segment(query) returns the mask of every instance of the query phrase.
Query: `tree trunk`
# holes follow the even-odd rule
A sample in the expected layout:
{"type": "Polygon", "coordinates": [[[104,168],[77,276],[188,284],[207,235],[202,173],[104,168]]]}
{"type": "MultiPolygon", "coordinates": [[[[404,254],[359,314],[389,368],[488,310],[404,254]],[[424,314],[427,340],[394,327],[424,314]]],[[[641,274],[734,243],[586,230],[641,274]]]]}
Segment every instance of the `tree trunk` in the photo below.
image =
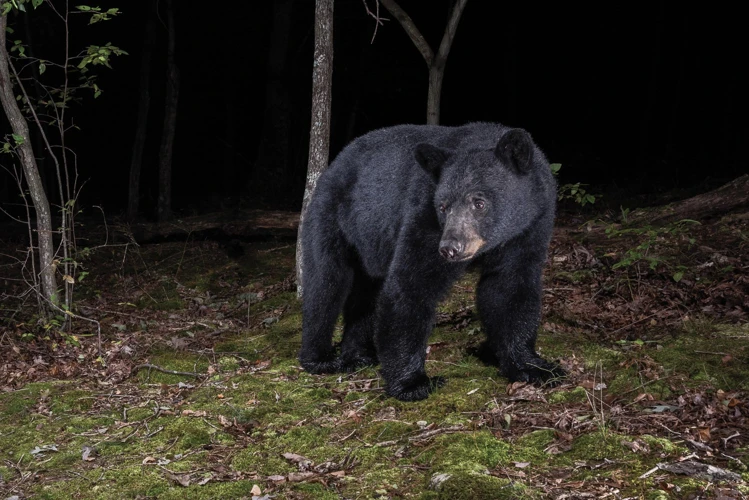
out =
{"type": "MultiPolygon", "coordinates": [[[[13,130],[13,134],[21,138],[17,144],[16,149],[29,189],[36,215],[39,255],[41,291],[41,296],[48,301],[54,303],[58,303],[54,258],[54,250],[51,213],[49,203],[43,188],[33,151],[31,145],[28,125],[17,104],[10,79],[9,58],[6,45],[6,37],[7,15],[1,15],[0,20],[0,101],[13,130]]],[[[44,311],[50,309],[45,303],[44,311]]],[[[29,246],[33,248],[32,241],[29,246]]]]}
{"type": "Polygon", "coordinates": [[[166,10],[168,37],[167,56],[167,83],[165,101],[165,114],[161,145],[159,155],[159,190],[157,212],[157,221],[162,222],[171,219],[171,190],[172,178],[171,174],[174,139],[175,135],[179,90],[179,74],[175,59],[175,30],[173,0],[166,0],[166,10]]]}
{"type": "Polygon", "coordinates": [[[272,3],[272,25],[270,47],[267,62],[265,105],[262,134],[254,167],[253,190],[257,192],[261,187],[267,194],[275,195],[277,193],[267,193],[269,188],[278,189],[282,187],[289,170],[291,127],[291,100],[288,88],[287,70],[293,0],[277,0],[272,3]]]}
{"type": "Polygon", "coordinates": [[[236,86],[233,80],[235,72],[228,69],[232,66],[228,61],[224,64],[227,69],[223,76],[222,83],[224,98],[224,140],[222,174],[222,187],[223,197],[222,210],[229,209],[234,210],[238,209],[241,190],[238,177],[235,144],[237,144],[237,94],[236,86]]]}
{"type": "Polygon", "coordinates": [[[138,213],[140,196],[139,192],[143,153],[146,139],[146,133],[150,103],[150,75],[152,54],[155,35],[155,15],[149,8],[146,23],[140,74],[140,95],[136,130],[130,167],[127,218],[134,221],[138,213]]]}
{"type": "MultiPolygon", "coordinates": [[[[48,194],[48,202],[52,205],[63,205],[63,203],[54,199],[54,190],[50,185],[46,168],[46,155],[41,153],[45,151],[44,140],[41,133],[32,126],[30,130],[32,137],[33,151],[41,156],[36,157],[37,167],[41,180],[44,192],[48,194]]],[[[22,15],[25,31],[25,42],[28,44],[26,54],[32,59],[36,58],[34,50],[34,39],[33,32],[31,28],[31,15],[22,15]]],[[[32,64],[29,69],[31,70],[33,77],[34,94],[37,99],[45,94],[40,82],[39,66],[36,64],[32,64]]]]}
{"type": "Polygon", "coordinates": [[[433,65],[429,69],[428,93],[427,106],[427,117],[426,124],[438,125],[440,121],[441,92],[444,73],[444,67],[437,67],[433,65]]]}
{"type": "Polygon", "coordinates": [[[333,24],[334,0],[316,0],[315,21],[315,42],[312,84],[312,109],[307,177],[300,218],[297,243],[296,262],[297,294],[300,299],[303,294],[302,282],[303,268],[302,259],[303,251],[301,235],[307,206],[314,190],[318,178],[328,163],[331,114],[332,75],[333,69],[333,24]]]}
{"type": "Polygon", "coordinates": [[[652,125],[653,119],[657,111],[658,91],[660,75],[659,69],[661,60],[661,55],[663,42],[662,41],[665,19],[665,4],[661,4],[661,6],[654,29],[655,30],[653,44],[649,48],[651,51],[651,61],[650,76],[648,82],[648,90],[646,103],[641,116],[638,146],[638,156],[636,164],[640,170],[644,171],[650,160],[651,155],[649,138],[652,125]]]}
{"type": "Polygon", "coordinates": [[[385,7],[399,22],[423,57],[429,69],[429,77],[427,107],[427,124],[439,125],[440,117],[440,106],[442,83],[444,75],[444,70],[449,52],[451,48],[463,10],[468,0],[456,0],[436,56],[413,21],[395,0],[379,0],[385,7]]]}

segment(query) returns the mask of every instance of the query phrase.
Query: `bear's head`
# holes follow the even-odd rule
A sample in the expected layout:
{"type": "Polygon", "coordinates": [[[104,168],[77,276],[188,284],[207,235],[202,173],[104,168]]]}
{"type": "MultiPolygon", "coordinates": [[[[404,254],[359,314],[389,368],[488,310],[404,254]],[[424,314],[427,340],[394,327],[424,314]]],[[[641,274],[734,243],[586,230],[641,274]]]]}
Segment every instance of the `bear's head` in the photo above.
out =
{"type": "Polygon", "coordinates": [[[457,149],[447,149],[424,143],[417,145],[415,151],[416,160],[435,182],[434,208],[443,231],[439,247],[440,254],[448,261],[464,262],[500,245],[521,233],[538,217],[547,202],[544,192],[548,190],[543,175],[550,177],[548,162],[535,147],[529,134],[521,129],[507,129],[499,139],[495,147],[482,149],[461,148],[457,149]]]}

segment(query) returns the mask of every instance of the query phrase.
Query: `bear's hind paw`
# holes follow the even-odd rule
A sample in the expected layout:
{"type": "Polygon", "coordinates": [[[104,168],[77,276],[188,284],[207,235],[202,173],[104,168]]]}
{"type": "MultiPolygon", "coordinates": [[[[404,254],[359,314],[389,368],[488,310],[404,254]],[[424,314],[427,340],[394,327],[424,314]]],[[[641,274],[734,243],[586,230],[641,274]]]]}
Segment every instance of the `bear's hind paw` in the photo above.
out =
{"type": "Polygon", "coordinates": [[[440,376],[430,377],[423,375],[413,380],[404,382],[388,383],[386,390],[387,394],[400,400],[408,402],[421,400],[427,398],[429,394],[446,383],[446,379],[440,376]]]}
{"type": "Polygon", "coordinates": [[[343,355],[337,359],[339,366],[339,371],[347,373],[354,372],[366,367],[378,365],[377,359],[366,355],[351,356],[351,357],[343,355]]]}

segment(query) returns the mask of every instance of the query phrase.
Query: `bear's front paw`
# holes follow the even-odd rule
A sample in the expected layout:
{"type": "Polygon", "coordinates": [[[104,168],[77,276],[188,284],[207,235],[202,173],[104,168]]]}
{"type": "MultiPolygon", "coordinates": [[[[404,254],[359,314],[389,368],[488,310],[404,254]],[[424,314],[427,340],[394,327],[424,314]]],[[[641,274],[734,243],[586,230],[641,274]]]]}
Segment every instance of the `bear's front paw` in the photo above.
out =
{"type": "Polygon", "coordinates": [[[568,374],[557,364],[547,361],[539,357],[523,362],[521,366],[514,365],[504,370],[506,375],[511,382],[521,381],[548,386],[555,386],[561,383],[563,378],[568,374]]]}
{"type": "Polygon", "coordinates": [[[387,383],[386,393],[391,396],[403,401],[414,401],[426,399],[431,392],[444,385],[447,381],[442,377],[430,377],[422,374],[415,377],[409,377],[404,380],[399,380],[387,383]]]}
{"type": "Polygon", "coordinates": [[[340,364],[338,358],[318,359],[314,359],[300,358],[300,363],[307,372],[314,374],[337,373],[341,372],[340,364]]]}

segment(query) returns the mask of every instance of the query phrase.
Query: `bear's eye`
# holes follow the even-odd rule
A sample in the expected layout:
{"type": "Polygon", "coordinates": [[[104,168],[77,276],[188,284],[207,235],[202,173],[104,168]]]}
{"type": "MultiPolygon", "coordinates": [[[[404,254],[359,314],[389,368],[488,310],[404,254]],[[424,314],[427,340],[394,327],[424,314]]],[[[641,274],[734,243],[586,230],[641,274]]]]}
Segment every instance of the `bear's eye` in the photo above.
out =
{"type": "Polygon", "coordinates": [[[441,213],[445,213],[446,211],[446,207],[444,203],[443,203],[439,205],[439,210],[441,213]]]}
{"type": "Polygon", "coordinates": [[[476,199],[478,200],[474,200],[474,207],[478,210],[482,210],[485,208],[485,204],[484,200],[476,199]]]}

